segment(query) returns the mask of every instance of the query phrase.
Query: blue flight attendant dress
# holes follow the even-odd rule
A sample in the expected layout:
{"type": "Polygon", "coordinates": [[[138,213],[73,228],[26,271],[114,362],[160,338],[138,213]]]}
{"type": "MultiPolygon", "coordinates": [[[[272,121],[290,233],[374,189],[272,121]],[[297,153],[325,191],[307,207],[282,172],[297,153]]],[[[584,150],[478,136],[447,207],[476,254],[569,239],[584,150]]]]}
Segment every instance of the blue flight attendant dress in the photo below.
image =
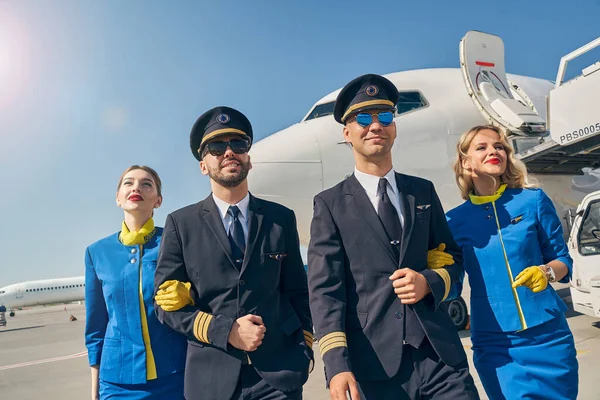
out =
{"type": "Polygon", "coordinates": [[[85,277],[86,325],[85,337],[90,366],[99,365],[99,386],[100,399],[183,399],[184,368],[187,345],[186,338],[160,323],[154,313],[154,280],[162,229],[155,227],[151,218],[139,231],[130,232],[124,222],[121,231],[98,241],[87,248],[85,257],[86,271],[85,277]]]}
{"type": "Polygon", "coordinates": [[[504,183],[493,196],[471,196],[466,202],[446,214],[450,228],[457,243],[462,248],[464,268],[468,274],[471,291],[471,337],[474,354],[474,363],[485,390],[491,400],[504,399],[538,399],[551,400],[576,399],[578,391],[578,365],[573,337],[564,314],[567,307],[550,284],[541,292],[535,293],[527,287],[511,288],[515,277],[526,268],[559,260],[568,266],[569,272],[560,282],[568,282],[572,272],[572,262],[565,244],[561,224],[551,201],[541,189],[507,188],[504,183]]]}

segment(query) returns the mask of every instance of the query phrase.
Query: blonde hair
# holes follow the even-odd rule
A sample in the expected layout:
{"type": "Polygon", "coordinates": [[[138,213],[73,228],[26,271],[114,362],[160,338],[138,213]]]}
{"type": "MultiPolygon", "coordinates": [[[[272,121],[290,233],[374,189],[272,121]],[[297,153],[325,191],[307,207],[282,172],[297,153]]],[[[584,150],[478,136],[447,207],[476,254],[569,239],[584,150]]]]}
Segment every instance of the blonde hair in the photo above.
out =
{"type": "Polygon", "coordinates": [[[163,196],[161,191],[162,187],[162,183],[158,174],[155,170],[147,166],[141,165],[132,165],[125,170],[122,174],[119,180],[117,188],[117,192],[118,192],[122,184],[125,175],[131,171],[136,170],[142,170],[146,172],[151,175],[155,183],[157,190],[158,196],[163,196]]]}
{"type": "Polygon", "coordinates": [[[530,188],[539,187],[535,178],[529,176],[524,163],[515,157],[514,151],[504,131],[497,127],[492,125],[480,125],[472,128],[468,131],[462,134],[457,144],[457,158],[453,167],[457,184],[464,200],[468,200],[470,194],[474,193],[474,184],[470,172],[463,168],[463,160],[467,158],[467,152],[473,140],[477,134],[483,130],[492,130],[498,134],[500,142],[504,148],[507,156],[507,163],[505,172],[500,177],[501,182],[506,184],[510,188],[530,188]]]}

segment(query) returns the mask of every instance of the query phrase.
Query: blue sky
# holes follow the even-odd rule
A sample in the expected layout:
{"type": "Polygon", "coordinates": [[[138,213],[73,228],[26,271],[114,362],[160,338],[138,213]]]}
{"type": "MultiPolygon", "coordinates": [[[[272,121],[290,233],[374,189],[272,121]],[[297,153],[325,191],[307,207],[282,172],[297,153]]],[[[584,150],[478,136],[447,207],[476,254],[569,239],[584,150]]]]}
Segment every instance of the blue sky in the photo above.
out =
{"type": "MultiPolygon", "coordinates": [[[[168,212],[204,198],[211,191],[188,147],[189,131],[197,116],[215,105],[229,105],[243,111],[253,123],[255,138],[261,138],[300,120],[316,100],[364,72],[384,73],[421,68],[459,66],[458,44],[467,30],[479,30],[500,35],[505,43],[507,72],[554,80],[560,57],[597,37],[600,0],[580,0],[577,7],[567,7],[564,1],[430,1],[426,2],[313,0],[295,1],[91,1],[87,0],[53,1],[5,0],[0,3],[0,208],[3,218],[0,245],[0,286],[24,280],[82,275],[85,246],[119,229],[123,214],[114,203],[117,179],[122,171],[131,164],[148,164],[158,171],[164,182],[164,203],[154,219],[161,226],[168,212]]],[[[588,57],[569,69],[570,76],[594,60],[588,57]]]]}

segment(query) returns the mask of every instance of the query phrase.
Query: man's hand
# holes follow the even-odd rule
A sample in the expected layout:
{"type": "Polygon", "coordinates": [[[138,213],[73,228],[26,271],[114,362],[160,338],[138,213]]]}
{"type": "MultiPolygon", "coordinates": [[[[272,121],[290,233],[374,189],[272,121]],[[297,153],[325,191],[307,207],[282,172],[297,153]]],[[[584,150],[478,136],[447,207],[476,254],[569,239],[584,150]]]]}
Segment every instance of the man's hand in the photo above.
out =
{"type": "Polygon", "coordinates": [[[250,314],[237,319],[234,323],[229,334],[228,341],[232,346],[238,349],[249,352],[253,352],[261,345],[265,335],[266,329],[260,316],[250,314]]]}
{"type": "Polygon", "coordinates": [[[408,268],[404,268],[395,271],[389,278],[393,283],[394,291],[403,304],[415,304],[431,292],[431,290],[427,281],[423,275],[408,268]]]}
{"type": "Polygon", "coordinates": [[[329,387],[330,389],[330,396],[331,400],[347,400],[347,396],[346,394],[349,390],[351,400],[360,400],[360,397],[356,380],[352,372],[342,372],[337,374],[331,379],[329,387]]]}

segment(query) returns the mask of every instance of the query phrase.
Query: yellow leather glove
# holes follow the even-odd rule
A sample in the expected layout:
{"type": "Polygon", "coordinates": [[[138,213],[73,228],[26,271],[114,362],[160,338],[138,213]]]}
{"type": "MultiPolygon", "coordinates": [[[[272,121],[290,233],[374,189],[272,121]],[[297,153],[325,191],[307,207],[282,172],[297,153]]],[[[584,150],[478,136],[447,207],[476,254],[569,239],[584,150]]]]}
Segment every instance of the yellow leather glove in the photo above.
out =
{"type": "Polygon", "coordinates": [[[525,269],[516,277],[512,287],[515,288],[519,286],[525,286],[531,289],[535,293],[540,292],[546,288],[548,284],[548,278],[545,272],[540,267],[536,266],[532,266],[525,269]]]}
{"type": "Polygon", "coordinates": [[[454,264],[454,260],[452,255],[448,253],[444,252],[446,247],[445,243],[442,243],[436,248],[428,251],[427,256],[427,265],[429,269],[437,269],[454,264]]]}
{"type": "Polygon", "coordinates": [[[160,285],[157,293],[155,297],[156,303],[165,311],[176,311],[188,305],[194,305],[194,302],[190,295],[191,283],[189,282],[182,282],[175,280],[169,280],[160,285]]]}

